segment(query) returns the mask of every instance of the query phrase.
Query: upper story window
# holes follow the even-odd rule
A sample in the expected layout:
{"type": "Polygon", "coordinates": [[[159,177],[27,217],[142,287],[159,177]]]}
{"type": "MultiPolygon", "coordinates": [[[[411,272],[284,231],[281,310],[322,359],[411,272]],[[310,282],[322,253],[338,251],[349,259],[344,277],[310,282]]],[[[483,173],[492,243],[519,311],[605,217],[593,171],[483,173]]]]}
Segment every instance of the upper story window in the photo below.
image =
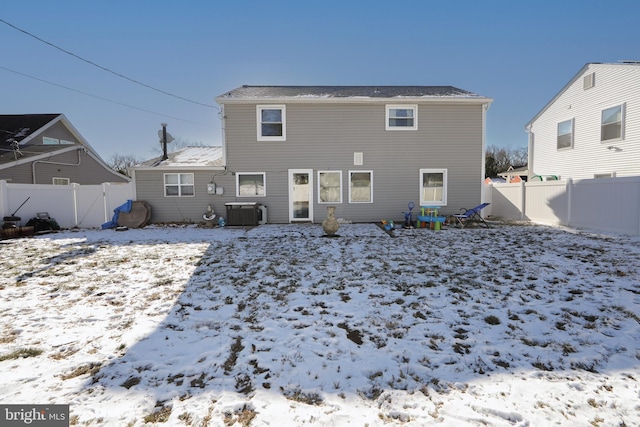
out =
{"type": "Polygon", "coordinates": [[[259,105],[257,108],[257,137],[258,141],[286,141],[286,107],[283,105],[259,105]]]}
{"type": "Polygon", "coordinates": [[[417,130],[418,123],[417,122],[417,115],[418,109],[417,105],[386,105],[386,130],[417,130]]]}
{"type": "Polygon", "coordinates": [[[72,145],[75,144],[71,141],[60,139],[48,137],[43,137],[43,145],[72,145]]]}
{"type": "Polygon", "coordinates": [[[571,148],[573,145],[573,139],[574,121],[575,120],[571,119],[558,123],[557,130],[557,149],[567,148],[571,148]]]}
{"type": "Polygon", "coordinates": [[[266,196],[266,178],[264,172],[236,172],[236,197],[261,197],[266,196]]]}
{"type": "Polygon", "coordinates": [[[447,204],[447,169],[420,169],[420,206],[443,206],[447,204]]]}
{"type": "Polygon", "coordinates": [[[601,142],[602,142],[623,138],[624,124],[624,105],[620,105],[602,110],[601,119],[601,142]]]}
{"type": "Polygon", "coordinates": [[[164,185],[165,197],[191,197],[195,195],[194,174],[192,173],[166,173],[164,176],[164,185]]]}

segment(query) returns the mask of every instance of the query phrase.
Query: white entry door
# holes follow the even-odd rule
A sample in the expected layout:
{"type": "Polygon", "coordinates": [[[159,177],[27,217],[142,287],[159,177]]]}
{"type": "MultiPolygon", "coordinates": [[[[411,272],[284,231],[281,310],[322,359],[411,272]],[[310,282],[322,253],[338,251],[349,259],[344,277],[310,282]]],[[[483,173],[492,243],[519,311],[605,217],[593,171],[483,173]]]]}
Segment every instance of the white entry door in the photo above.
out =
{"type": "Polygon", "coordinates": [[[290,222],[299,221],[313,221],[313,170],[309,169],[289,169],[289,216],[290,222]]]}

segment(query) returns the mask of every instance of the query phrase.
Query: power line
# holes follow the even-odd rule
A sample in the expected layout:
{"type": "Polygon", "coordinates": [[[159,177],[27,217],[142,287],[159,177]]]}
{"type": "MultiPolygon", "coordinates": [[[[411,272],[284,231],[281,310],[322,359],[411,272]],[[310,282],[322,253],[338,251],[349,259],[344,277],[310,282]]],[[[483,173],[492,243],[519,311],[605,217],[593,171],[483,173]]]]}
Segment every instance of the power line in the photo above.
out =
{"type": "Polygon", "coordinates": [[[29,78],[61,88],[105,101],[130,108],[148,113],[181,121],[191,123],[198,124],[200,123],[196,122],[152,111],[137,107],[117,101],[113,100],[89,93],[75,89],[59,84],[55,83],[33,76],[0,66],[0,69],[19,75],[29,78]]]}
{"type": "Polygon", "coordinates": [[[134,83],[155,91],[184,101],[211,108],[220,109],[213,105],[203,103],[170,93],[139,81],[102,66],[62,48],[35,35],[12,24],[0,18],[0,22],[1,22],[35,39],[60,51],[84,62],[122,78],[134,83]]]}

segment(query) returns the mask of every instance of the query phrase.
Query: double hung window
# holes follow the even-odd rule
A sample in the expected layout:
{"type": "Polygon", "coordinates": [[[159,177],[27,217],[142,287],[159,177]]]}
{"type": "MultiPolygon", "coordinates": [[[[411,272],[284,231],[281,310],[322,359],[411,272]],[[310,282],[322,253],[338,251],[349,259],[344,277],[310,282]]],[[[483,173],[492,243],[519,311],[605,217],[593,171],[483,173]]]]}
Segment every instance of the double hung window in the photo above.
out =
{"type": "Polygon", "coordinates": [[[194,174],[192,173],[166,173],[164,176],[164,191],[165,197],[191,197],[195,195],[194,174]]]}
{"type": "Polygon", "coordinates": [[[601,142],[604,142],[623,138],[624,126],[624,105],[618,105],[601,111],[601,142]]]}
{"type": "Polygon", "coordinates": [[[257,137],[258,141],[286,141],[286,109],[284,105],[259,105],[257,108],[257,137]]]}
{"type": "Polygon", "coordinates": [[[342,203],[342,171],[318,171],[318,203],[322,204],[325,203],[342,203]]]}
{"type": "Polygon", "coordinates": [[[349,203],[373,203],[372,197],[373,195],[372,186],[372,179],[373,171],[349,171],[349,203]]]}
{"type": "Polygon", "coordinates": [[[420,169],[420,205],[425,206],[443,206],[447,204],[447,169],[420,169]]]}
{"type": "Polygon", "coordinates": [[[418,123],[417,122],[417,115],[418,109],[417,105],[386,105],[386,130],[417,130],[418,123]]]}
{"type": "Polygon", "coordinates": [[[557,149],[569,148],[573,147],[574,120],[572,119],[558,123],[557,128],[557,149]]]}

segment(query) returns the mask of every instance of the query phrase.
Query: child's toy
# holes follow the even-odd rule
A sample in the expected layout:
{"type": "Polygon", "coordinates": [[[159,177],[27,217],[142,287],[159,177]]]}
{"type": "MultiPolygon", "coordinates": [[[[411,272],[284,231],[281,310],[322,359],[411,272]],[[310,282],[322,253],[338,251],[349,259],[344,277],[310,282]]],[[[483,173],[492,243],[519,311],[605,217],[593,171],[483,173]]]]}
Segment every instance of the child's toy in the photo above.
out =
{"type": "Polygon", "coordinates": [[[381,222],[385,231],[389,231],[393,229],[394,229],[394,225],[393,221],[390,221],[383,219],[381,222]]]}
{"type": "Polygon", "coordinates": [[[409,212],[403,212],[403,213],[405,217],[405,221],[403,227],[406,228],[413,228],[413,224],[412,211],[415,206],[414,202],[409,202],[408,205],[409,212]]]}

